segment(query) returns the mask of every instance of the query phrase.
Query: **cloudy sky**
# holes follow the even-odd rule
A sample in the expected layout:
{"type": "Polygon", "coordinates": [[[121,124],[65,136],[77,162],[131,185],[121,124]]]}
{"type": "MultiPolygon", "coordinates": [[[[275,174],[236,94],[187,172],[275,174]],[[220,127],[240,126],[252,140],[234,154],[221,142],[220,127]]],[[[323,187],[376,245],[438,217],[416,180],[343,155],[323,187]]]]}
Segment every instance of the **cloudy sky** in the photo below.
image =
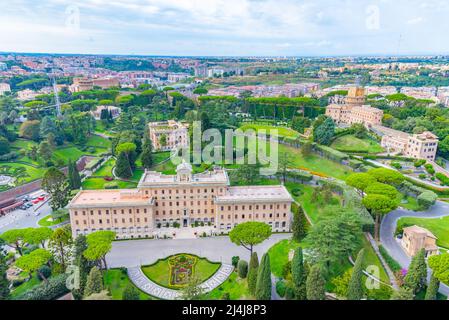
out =
{"type": "Polygon", "coordinates": [[[284,56],[389,54],[449,54],[449,46],[447,34],[449,28],[449,1],[445,0],[120,0],[39,0],[0,0],[0,51],[117,54],[166,55],[212,55],[227,56],[231,55],[284,56]]]}

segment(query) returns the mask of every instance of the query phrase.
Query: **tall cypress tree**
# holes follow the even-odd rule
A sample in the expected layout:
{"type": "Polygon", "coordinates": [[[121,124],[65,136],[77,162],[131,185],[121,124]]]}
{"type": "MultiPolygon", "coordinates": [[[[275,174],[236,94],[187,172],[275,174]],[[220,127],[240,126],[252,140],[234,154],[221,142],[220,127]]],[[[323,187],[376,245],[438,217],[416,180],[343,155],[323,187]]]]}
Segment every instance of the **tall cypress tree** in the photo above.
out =
{"type": "Polygon", "coordinates": [[[142,147],[141,160],[144,168],[146,169],[150,169],[153,165],[154,161],[153,160],[152,148],[152,144],[151,140],[147,137],[146,138],[145,136],[143,145],[142,147]]]}
{"type": "Polygon", "coordinates": [[[303,252],[300,246],[295,252],[292,260],[291,271],[294,285],[295,289],[295,298],[298,300],[306,300],[307,296],[306,287],[306,276],[304,268],[303,256],[303,252]]]}
{"type": "Polygon", "coordinates": [[[261,260],[261,263],[259,267],[256,288],[256,292],[255,296],[257,300],[271,300],[271,291],[272,287],[271,280],[271,271],[269,255],[268,254],[264,254],[261,260]]]}
{"type": "Polygon", "coordinates": [[[97,267],[93,267],[90,272],[87,278],[86,286],[84,290],[84,296],[87,297],[95,293],[99,293],[104,289],[102,273],[101,272],[97,267]]]}
{"type": "Polygon", "coordinates": [[[115,173],[118,177],[123,178],[130,178],[132,175],[132,170],[128,159],[125,153],[126,152],[120,152],[116,162],[115,173]]]}
{"type": "Polygon", "coordinates": [[[307,220],[305,216],[304,212],[301,206],[298,206],[298,210],[297,211],[293,216],[292,228],[293,234],[293,239],[299,242],[303,240],[306,236],[307,235],[306,231],[307,225],[307,220]]]}
{"type": "Polygon", "coordinates": [[[440,285],[440,281],[432,274],[430,282],[426,292],[425,299],[426,300],[437,300],[437,296],[440,285]]]}
{"type": "Polygon", "coordinates": [[[76,239],[74,245],[75,250],[74,253],[74,261],[75,265],[79,268],[79,289],[74,290],[73,292],[76,299],[81,299],[83,296],[84,289],[86,285],[87,278],[89,274],[92,267],[92,263],[85,258],[83,254],[87,247],[87,243],[86,236],[80,234],[76,239]]]}
{"type": "Polygon", "coordinates": [[[257,252],[253,252],[250,259],[248,275],[247,277],[248,285],[249,292],[253,295],[255,295],[258,273],[259,262],[257,252]]]}
{"type": "Polygon", "coordinates": [[[6,264],[5,258],[3,254],[1,244],[0,245],[0,300],[6,300],[8,297],[10,293],[9,286],[9,282],[6,275],[6,270],[7,272],[8,267],[6,264]]]}
{"type": "Polygon", "coordinates": [[[71,160],[69,160],[68,167],[68,176],[70,188],[73,190],[80,189],[81,185],[81,178],[80,176],[75,162],[71,160]]]}
{"type": "Polygon", "coordinates": [[[352,273],[348,288],[348,297],[347,295],[348,300],[360,300],[363,298],[364,292],[362,284],[363,274],[363,269],[364,249],[361,249],[357,257],[352,273]]]}
{"type": "Polygon", "coordinates": [[[307,297],[308,300],[325,300],[325,280],[322,274],[321,266],[315,264],[311,269],[306,281],[307,297]]]}
{"type": "Polygon", "coordinates": [[[407,274],[404,279],[404,285],[408,288],[412,290],[414,294],[415,294],[424,287],[427,277],[427,267],[425,259],[425,250],[421,249],[412,259],[407,274]]]}

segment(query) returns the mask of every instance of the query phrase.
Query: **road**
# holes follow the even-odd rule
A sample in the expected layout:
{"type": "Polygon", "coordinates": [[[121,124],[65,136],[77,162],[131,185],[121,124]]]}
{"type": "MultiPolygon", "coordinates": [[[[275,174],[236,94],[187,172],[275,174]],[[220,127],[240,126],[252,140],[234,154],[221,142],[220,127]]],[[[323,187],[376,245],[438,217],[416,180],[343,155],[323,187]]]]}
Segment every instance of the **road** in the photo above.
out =
{"type": "MultiPolygon", "coordinates": [[[[107,256],[108,267],[116,268],[121,267],[132,267],[151,264],[162,258],[175,254],[182,253],[189,253],[208,258],[209,260],[231,264],[233,256],[240,256],[241,259],[250,260],[249,251],[242,247],[234,244],[230,241],[228,237],[221,236],[208,238],[168,240],[139,240],[117,241],[113,242],[111,251],[107,256]]],[[[260,259],[265,252],[273,245],[281,240],[290,238],[292,234],[275,234],[254,249],[258,254],[260,259]]]]}
{"type": "Polygon", "coordinates": [[[51,213],[51,209],[48,203],[46,203],[39,209],[36,211],[40,212],[39,216],[35,216],[35,213],[33,207],[30,208],[25,211],[23,210],[16,210],[4,216],[0,217],[0,234],[11,229],[19,229],[31,227],[38,227],[38,221],[51,213]]]}
{"type": "MultiPolygon", "coordinates": [[[[449,204],[444,202],[438,201],[432,208],[425,212],[415,212],[402,209],[396,210],[385,216],[382,222],[380,230],[380,241],[382,245],[395,260],[404,268],[408,268],[411,260],[404,251],[394,236],[398,220],[403,217],[413,217],[434,219],[449,216],[449,204]]],[[[442,284],[439,291],[445,295],[449,296],[449,287],[442,284]]]]}

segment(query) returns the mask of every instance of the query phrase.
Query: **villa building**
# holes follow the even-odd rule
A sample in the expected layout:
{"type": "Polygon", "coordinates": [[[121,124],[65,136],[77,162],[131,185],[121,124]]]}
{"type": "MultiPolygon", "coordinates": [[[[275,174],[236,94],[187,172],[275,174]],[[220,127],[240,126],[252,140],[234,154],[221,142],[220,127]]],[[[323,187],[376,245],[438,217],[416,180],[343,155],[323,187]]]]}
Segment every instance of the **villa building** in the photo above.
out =
{"type": "Polygon", "coordinates": [[[332,118],[337,125],[350,126],[354,124],[362,124],[369,128],[369,127],[382,124],[383,112],[382,110],[366,105],[364,105],[365,101],[365,92],[364,88],[358,87],[351,87],[348,92],[348,95],[344,98],[344,103],[340,104],[337,103],[331,104],[326,108],[326,116],[332,118]]]}
{"type": "Polygon", "coordinates": [[[439,141],[438,137],[432,133],[427,131],[420,134],[414,134],[412,135],[404,132],[381,126],[376,126],[371,129],[382,137],[381,146],[391,152],[395,152],[400,153],[406,157],[417,159],[422,159],[433,162],[435,160],[439,141]]]}
{"type": "Polygon", "coordinates": [[[177,166],[177,175],[165,175],[158,172],[146,171],[139,182],[137,189],[117,190],[81,190],[68,205],[73,236],[89,233],[100,230],[108,230],[115,231],[119,239],[150,237],[161,227],[172,226],[176,223],[184,228],[196,223],[201,223],[214,226],[216,233],[227,233],[237,224],[250,221],[257,221],[264,222],[271,226],[274,232],[285,232],[290,230],[292,197],[284,186],[257,186],[231,187],[227,173],[224,169],[216,167],[213,171],[197,174],[192,174],[192,168],[190,164],[184,162],[177,166]]]}
{"type": "Polygon", "coordinates": [[[91,111],[92,116],[96,119],[94,120],[101,120],[101,114],[103,110],[107,110],[108,114],[110,114],[112,118],[113,119],[117,118],[120,114],[121,112],[121,108],[114,106],[97,106],[95,110],[91,111]]]}
{"type": "Polygon", "coordinates": [[[403,229],[403,236],[401,241],[401,245],[407,254],[412,257],[418,253],[421,249],[425,249],[426,253],[426,257],[439,254],[438,245],[437,247],[436,242],[437,238],[428,230],[424,228],[415,225],[403,229]]]}
{"type": "Polygon", "coordinates": [[[165,122],[153,122],[148,124],[149,130],[149,136],[153,144],[154,150],[161,151],[168,151],[172,150],[177,147],[181,147],[188,146],[189,144],[188,124],[183,123],[173,120],[169,120],[165,122]]]}

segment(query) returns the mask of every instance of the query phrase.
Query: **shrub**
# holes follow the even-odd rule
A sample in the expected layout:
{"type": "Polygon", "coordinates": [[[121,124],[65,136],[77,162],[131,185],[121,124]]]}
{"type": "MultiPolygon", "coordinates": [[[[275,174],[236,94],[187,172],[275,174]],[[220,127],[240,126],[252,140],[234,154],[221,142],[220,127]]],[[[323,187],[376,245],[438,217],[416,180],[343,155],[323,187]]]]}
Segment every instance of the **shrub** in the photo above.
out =
{"type": "Polygon", "coordinates": [[[41,277],[41,273],[47,280],[50,277],[52,272],[50,268],[46,265],[42,266],[41,266],[38,271],[38,277],[40,281],[45,280],[41,277]]]}
{"type": "Polygon", "coordinates": [[[283,280],[280,280],[276,282],[276,291],[280,297],[285,297],[286,293],[287,286],[283,280]]]}
{"type": "Polygon", "coordinates": [[[434,165],[428,164],[427,164],[424,166],[427,172],[431,175],[435,174],[435,170],[433,166],[434,165]]]}
{"type": "Polygon", "coordinates": [[[294,288],[290,286],[287,286],[285,292],[285,297],[287,300],[291,300],[295,299],[295,297],[294,288]]]}
{"type": "Polygon", "coordinates": [[[287,261],[283,266],[282,273],[282,277],[285,279],[287,279],[289,276],[291,272],[291,268],[292,264],[291,261],[287,261]]]}
{"type": "Polygon", "coordinates": [[[235,267],[233,268],[237,268],[238,263],[240,259],[239,256],[233,256],[232,259],[232,265],[235,267]]]}
{"type": "Polygon", "coordinates": [[[398,170],[402,169],[402,165],[398,162],[392,162],[391,165],[392,167],[398,170]]]}
{"type": "Polygon", "coordinates": [[[379,250],[382,256],[385,260],[388,265],[392,270],[394,272],[398,272],[402,270],[402,268],[400,264],[390,256],[384,247],[380,245],[379,248],[379,250]]]}
{"type": "Polygon", "coordinates": [[[433,206],[438,198],[437,194],[431,191],[426,191],[422,193],[417,197],[417,199],[418,203],[421,208],[425,210],[433,206]]]}
{"type": "Polygon", "coordinates": [[[237,270],[238,268],[238,274],[240,278],[245,279],[247,277],[248,269],[248,265],[247,261],[243,260],[239,260],[238,263],[237,270]]]}
{"type": "Polygon", "coordinates": [[[441,182],[441,184],[445,186],[449,186],[449,178],[445,175],[441,173],[438,173],[435,175],[437,179],[441,182]]]}
{"type": "Polygon", "coordinates": [[[228,292],[225,292],[222,296],[221,300],[231,300],[230,295],[228,292]]]}
{"type": "Polygon", "coordinates": [[[21,296],[16,299],[23,300],[52,300],[56,299],[69,292],[66,286],[67,274],[62,274],[57,276],[50,278],[47,283],[44,282],[37,286],[27,291],[21,296]]]}

